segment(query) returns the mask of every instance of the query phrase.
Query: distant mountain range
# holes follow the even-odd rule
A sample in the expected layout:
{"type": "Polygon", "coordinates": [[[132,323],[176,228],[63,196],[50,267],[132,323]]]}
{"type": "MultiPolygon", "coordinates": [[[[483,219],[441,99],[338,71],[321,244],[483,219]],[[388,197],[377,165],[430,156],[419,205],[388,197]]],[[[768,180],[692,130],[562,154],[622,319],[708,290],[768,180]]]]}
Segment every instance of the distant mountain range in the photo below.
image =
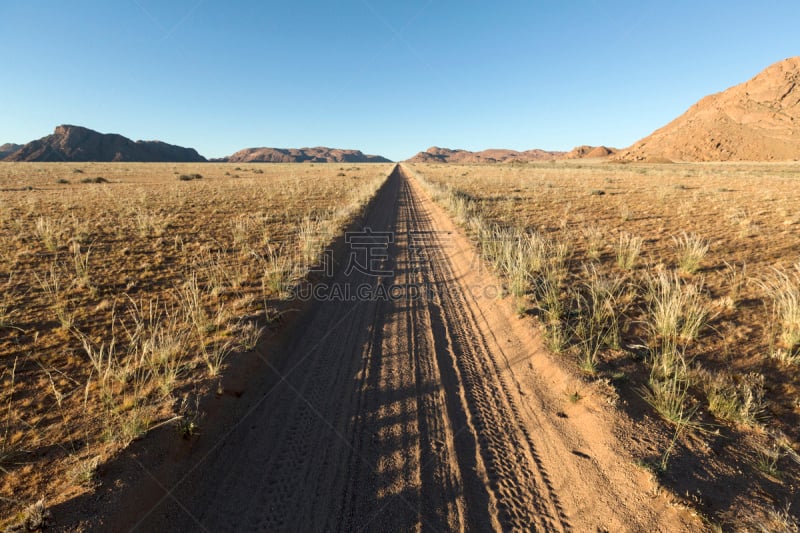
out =
{"type": "MultiPolygon", "coordinates": [[[[800,160],[800,57],[792,57],[771,65],[749,81],[702,99],[673,121],[623,150],[598,146],[579,146],[568,152],[535,149],[524,151],[492,149],[475,152],[436,147],[417,154],[407,161],[425,163],[494,163],[599,158],[621,161],[669,162],[676,161],[764,161],[800,160]]],[[[0,161],[104,161],[161,162],[203,162],[207,160],[194,150],[157,141],[133,141],[118,134],[104,134],[79,126],[63,125],[55,128],[55,133],[23,145],[7,144],[0,146],[0,161]]],[[[319,162],[353,163],[390,162],[387,158],[377,155],[365,155],[361,151],[320,147],[295,149],[269,148],[246,148],[217,161],[242,162],[319,162]]]]}
{"type": "Polygon", "coordinates": [[[408,160],[414,162],[466,163],[490,163],[512,161],[531,161],[552,159],[603,158],[625,162],[720,161],[777,161],[800,160],[800,57],[791,57],[771,65],[748,81],[721,92],[704,97],[676,119],[625,149],[619,151],[604,147],[580,146],[567,153],[532,150],[521,152],[506,150],[489,150],[474,152],[433,147],[408,160]]]}
{"type": "MultiPolygon", "coordinates": [[[[50,135],[23,145],[9,143],[0,146],[0,161],[57,162],[63,161],[72,162],[94,161],[103,162],[125,161],[130,162],[203,162],[208,161],[193,149],[168,144],[158,141],[133,141],[119,134],[104,134],[84,127],[69,125],[61,125],[50,135]]],[[[336,163],[341,162],[356,163],[391,162],[387,158],[376,155],[367,155],[357,150],[317,147],[296,149],[266,148],[248,148],[214,161],[291,163],[296,162],[336,163]]]]}
{"type": "Polygon", "coordinates": [[[343,162],[356,163],[371,163],[376,162],[380,163],[391,162],[388,158],[376,155],[367,155],[358,150],[339,149],[323,147],[292,149],[287,149],[262,147],[243,149],[219,161],[237,162],[297,163],[302,162],[327,163],[343,162]]]}
{"type": "Polygon", "coordinates": [[[590,158],[602,158],[616,153],[616,149],[604,147],[580,146],[568,152],[534,149],[520,152],[506,149],[491,149],[475,152],[464,150],[435,147],[430,148],[417,154],[408,160],[410,162],[427,163],[499,163],[517,161],[522,162],[590,158]]]}

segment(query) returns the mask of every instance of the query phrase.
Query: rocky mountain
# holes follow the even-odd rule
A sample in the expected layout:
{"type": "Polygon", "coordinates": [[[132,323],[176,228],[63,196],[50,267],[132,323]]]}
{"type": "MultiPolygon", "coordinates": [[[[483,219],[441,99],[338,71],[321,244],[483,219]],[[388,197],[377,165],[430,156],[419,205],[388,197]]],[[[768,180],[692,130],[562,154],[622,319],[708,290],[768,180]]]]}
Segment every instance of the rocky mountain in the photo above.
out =
{"type": "Polygon", "coordinates": [[[5,157],[5,161],[38,161],[47,162],[70,161],[100,161],[105,162],[116,161],[139,162],[202,162],[207,160],[193,149],[172,145],[158,141],[134,141],[117,134],[103,134],[80,126],[62,125],[55,128],[54,133],[25,145],[5,157]]]}
{"type": "Polygon", "coordinates": [[[618,154],[619,159],[631,161],[771,161],[800,159],[800,57],[792,57],[772,65],[748,81],[702,99],[673,121],[618,154]]]}
{"type": "Polygon", "coordinates": [[[390,160],[378,155],[367,155],[358,150],[338,149],[323,147],[291,149],[261,147],[243,149],[222,160],[230,162],[254,162],[287,163],[309,162],[320,163],[349,162],[347,163],[370,163],[391,162],[390,160]]]}
{"type": "Polygon", "coordinates": [[[580,146],[569,152],[549,151],[538,149],[527,150],[522,152],[504,149],[491,149],[475,152],[464,150],[433,147],[417,154],[408,160],[409,162],[428,163],[500,163],[517,161],[521,162],[536,161],[545,161],[561,159],[596,158],[605,157],[616,152],[615,149],[603,147],[580,146]]]}
{"type": "Polygon", "coordinates": [[[513,161],[536,161],[557,159],[562,156],[564,152],[553,152],[535,149],[522,152],[503,149],[491,149],[475,152],[458,149],[441,148],[435,146],[417,154],[408,160],[409,162],[428,163],[497,163],[513,161]]]}
{"type": "Polygon", "coordinates": [[[7,143],[0,146],[0,160],[13,153],[22,147],[22,145],[11,143],[7,143]]]}

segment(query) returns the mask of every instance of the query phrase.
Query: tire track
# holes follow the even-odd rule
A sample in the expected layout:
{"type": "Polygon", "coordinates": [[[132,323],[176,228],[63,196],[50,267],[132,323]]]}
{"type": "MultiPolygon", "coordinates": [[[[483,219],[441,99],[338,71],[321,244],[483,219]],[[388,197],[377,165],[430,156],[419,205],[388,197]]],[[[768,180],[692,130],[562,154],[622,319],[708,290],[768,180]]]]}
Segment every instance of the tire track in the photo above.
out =
{"type": "MultiPolygon", "coordinates": [[[[199,470],[174,493],[196,520],[210,531],[468,531],[513,530],[564,531],[570,528],[493,355],[499,349],[482,334],[475,303],[467,299],[466,289],[454,276],[444,239],[437,234],[420,192],[398,166],[386,182],[368,224],[373,231],[393,231],[385,268],[394,274],[382,277],[339,271],[332,281],[353,290],[361,285],[374,289],[380,286],[429,288],[421,297],[319,302],[288,348],[287,368],[273,369],[285,378],[273,389],[260,392],[269,397],[238,426],[199,470]]],[[[196,522],[167,502],[141,529],[194,529],[196,522]]]]}
{"type": "MultiPolygon", "coordinates": [[[[430,330],[430,320],[423,298],[409,297],[400,303],[405,306],[405,338],[409,344],[406,348],[414,371],[420,455],[418,467],[421,483],[421,521],[426,528],[436,531],[462,531],[468,528],[465,518],[467,503],[463,494],[462,478],[453,444],[454,438],[434,349],[434,345],[430,330]]],[[[402,187],[398,198],[399,214],[398,218],[397,237],[401,244],[398,249],[397,284],[409,288],[419,288],[423,281],[424,273],[415,249],[415,233],[412,198],[402,193],[406,187],[402,187]]]]}
{"type": "MultiPolygon", "coordinates": [[[[469,431],[474,432],[479,453],[500,514],[501,526],[519,530],[564,531],[570,528],[548,476],[542,465],[526,427],[509,393],[492,352],[492,348],[482,334],[475,314],[466,300],[469,288],[460,286],[453,273],[441,235],[433,231],[429,216],[420,209],[414,215],[417,228],[430,234],[434,242],[431,246],[429,277],[426,281],[433,289],[430,303],[433,333],[445,336],[446,350],[436,350],[440,358],[446,353],[455,363],[459,373],[445,381],[452,394],[462,396],[470,417],[469,431]]],[[[413,198],[419,194],[406,178],[402,193],[413,198]]],[[[422,202],[415,200],[409,203],[419,206],[422,202]]]]}
{"type": "MultiPolygon", "coordinates": [[[[359,461],[363,463],[364,458],[354,446],[358,441],[356,435],[367,431],[359,426],[359,413],[369,407],[362,392],[368,373],[363,371],[364,364],[376,359],[374,348],[384,330],[378,301],[323,301],[318,304],[289,348],[288,367],[275,370],[285,377],[273,390],[262,392],[270,396],[245,420],[241,420],[237,428],[207,462],[207,467],[182,485],[177,495],[194,517],[211,531],[319,531],[324,529],[334,509],[339,509],[347,472],[359,461]]],[[[342,286],[375,286],[379,279],[359,274],[346,276],[340,271],[330,283],[342,286]]],[[[376,230],[389,227],[396,215],[390,201],[376,209],[371,221],[376,230]]],[[[167,509],[153,517],[152,524],[165,523],[164,517],[176,518],[187,527],[197,527],[174,509],[167,509]]],[[[397,193],[390,182],[382,192],[387,201],[397,193]]],[[[152,529],[148,522],[141,529],[152,529]]]]}
{"type": "MultiPolygon", "coordinates": [[[[459,474],[453,456],[449,423],[444,404],[444,397],[433,355],[424,303],[418,299],[401,298],[382,303],[380,312],[387,332],[373,346],[377,355],[370,370],[372,377],[367,383],[370,407],[365,411],[371,418],[362,425],[370,430],[362,434],[360,452],[374,462],[380,475],[391,469],[404,482],[388,488],[371,484],[371,473],[361,469],[353,473],[351,487],[361,493],[349,504],[348,519],[332,528],[342,530],[360,530],[365,529],[398,530],[460,531],[466,529],[463,519],[465,503],[461,493],[459,474]]],[[[408,198],[399,195],[397,199],[398,213],[393,229],[395,242],[390,248],[390,257],[394,258],[392,285],[396,287],[416,287],[420,281],[411,252],[408,198]]]]}

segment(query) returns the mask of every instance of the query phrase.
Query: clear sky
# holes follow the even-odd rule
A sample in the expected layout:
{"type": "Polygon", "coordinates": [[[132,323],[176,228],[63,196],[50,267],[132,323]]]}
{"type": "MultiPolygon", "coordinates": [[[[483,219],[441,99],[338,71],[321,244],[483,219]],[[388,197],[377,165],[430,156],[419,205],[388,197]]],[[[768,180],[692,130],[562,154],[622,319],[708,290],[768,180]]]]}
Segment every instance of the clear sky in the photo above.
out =
{"type": "Polygon", "coordinates": [[[0,0],[0,142],[25,142],[47,135],[58,123],[77,124],[103,132],[194,147],[206,157],[218,157],[252,146],[297,147],[325,145],[404,159],[433,145],[474,150],[492,148],[567,150],[578,144],[627,146],[680,114],[701,97],[747,80],[772,63],[800,53],[800,1],[652,1],[296,0],[286,2],[193,0],[0,0]]]}

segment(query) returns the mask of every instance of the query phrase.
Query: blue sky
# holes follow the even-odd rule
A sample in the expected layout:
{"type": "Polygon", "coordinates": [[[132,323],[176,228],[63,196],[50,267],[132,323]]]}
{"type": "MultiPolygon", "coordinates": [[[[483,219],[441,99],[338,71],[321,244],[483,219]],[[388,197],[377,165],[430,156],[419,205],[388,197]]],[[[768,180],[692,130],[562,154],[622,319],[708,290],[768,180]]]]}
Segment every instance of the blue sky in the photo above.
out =
{"type": "Polygon", "coordinates": [[[432,145],[469,149],[499,148],[567,150],[578,144],[626,146],[676,117],[702,96],[744,81],[772,63],[800,53],[800,2],[794,1],[617,1],[331,0],[274,2],[201,0],[0,0],[0,43],[3,58],[0,73],[0,142],[25,142],[49,134],[56,125],[68,122],[137,139],[156,139],[194,148],[207,157],[218,157],[251,146],[301,147],[321,145],[357,149],[402,160],[432,145]]]}

